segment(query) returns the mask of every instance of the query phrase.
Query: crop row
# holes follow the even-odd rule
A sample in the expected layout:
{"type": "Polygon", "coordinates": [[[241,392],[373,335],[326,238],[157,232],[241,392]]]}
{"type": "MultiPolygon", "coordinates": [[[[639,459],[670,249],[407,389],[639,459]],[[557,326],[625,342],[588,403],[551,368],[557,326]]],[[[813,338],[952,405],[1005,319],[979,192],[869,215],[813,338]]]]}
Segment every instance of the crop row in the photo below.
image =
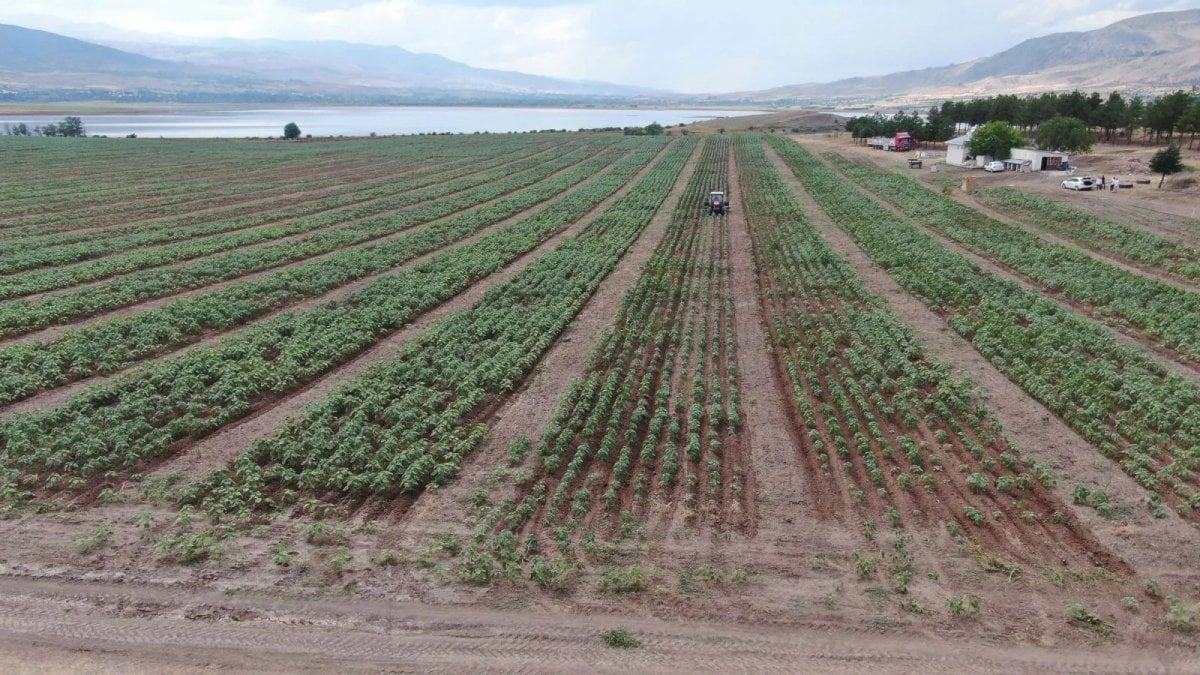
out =
{"type": "Polygon", "coordinates": [[[1200,282],[1200,251],[1180,241],[1174,241],[1139,228],[1114,221],[1097,215],[1087,210],[1007,187],[981,189],[975,194],[983,203],[1006,212],[1027,223],[1070,239],[1085,247],[1188,280],[1200,282]]]}
{"type": "Polygon", "coordinates": [[[888,171],[869,168],[833,155],[830,160],[839,171],[887,200],[916,222],[961,243],[971,250],[997,261],[1049,290],[1090,308],[1098,315],[1110,320],[1123,320],[1152,336],[1168,348],[1180,351],[1190,362],[1200,364],[1200,295],[1121,269],[1081,251],[1047,241],[1022,228],[1004,223],[928,189],[914,179],[888,171]]]}
{"type": "Polygon", "coordinates": [[[506,282],[491,288],[473,308],[446,317],[405,347],[393,361],[373,367],[290,422],[274,436],[256,442],[227,470],[217,471],[192,494],[212,512],[240,512],[273,502],[286,503],[299,492],[330,498],[417,491],[448,481],[458,472],[462,459],[486,437],[488,427],[479,421],[480,410],[496,405],[519,384],[642,232],[673,185],[695,145],[694,139],[674,140],[654,168],[575,238],[567,240],[506,282]]]}
{"type": "Polygon", "coordinates": [[[949,366],[935,357],[881,299],[868,293],[847,261],[824,242],[763,152],[761,140],[751,137],[740,142],[746,203],[751,215],[754,252],[772,349],[790,390],[796,425],[816,481],[827,483],[828,501],[850,505],[871,518],[888,520],[894,527],[916,518],[958,523],[952,530],[967,533],[994,554],[1029,560],[1071,559],[1087,567],[1084,552],[1097,550],[1089,532],[1065,516],[1069,510],[1041,483],[1050,475],[1029,461],[1006,438],[1001,426],[966,380],[954,377],[949,366]]]}
{"type": "MultiPolygon", "coordinates": [[[[606,157],[598,157],[536,185],[473,211],[468,211],[414,232],[361,248],[338,252],[328,257],[217,290],[175,300],[162,307],[126,317],[121,317],[72,331],[55,340],[44,343],[0,346],[0,402],[17,401],[49,388],[94,375],[114,372],[141,358],[190,342],[208,331],[233,328],[270,311],[331,290],[346,283],[387,270],[463,238],[557,195],[577,184],[592,178],[612,161],[606,157]]],[[[613,170],[620,176],[646,163],[645,148],[618,162],[613,170]]]]}
{"type": "MultiPolygon", "coordinates": [[[[598,150],[586,149],[543,162],[534,169],[428,202],[346,223],[336,228],[328,228],[297,240],[229,252],[168,268],[142,270],[63,293],[39,297],[35,300],[12,300],[0,303],[0,336],[26,333],[46,326],[63,324],[112,309],[235,278],[395,234],[495,199],[508,193],[531,185],[581,162],[598,150]]],[[[315,217],[324,225],[332,225],[348,218],[349,214],[338,213],[315,217]]],[[[598,151],[602,165],[612,162],[621,151],[618,147],[598,151]]]]}
{"type": "MultiPolygon", "coordinates": [[[[20,240],[31,238],[62,236],[124,225],[132,221],[142,221],[245,200],[251,200],[293,189],[293,185],[321,185],[320,177],[353,176],[362,172],[361,164],[329,159],[310,167],[305,167],[304,173],[289,177],[277,167],[244,168],[237,183],[220,190],[216,182],[218,175],[199,181],[186,170],[187,180],[177,171],[172,182],[166,185],[120,183],[105,194],[93,194],[89,200],[78,194],[58,201],[50,199],[37,203],[40,211],[0,220],[0,234],[6,239],[20,240]]],[[[52,169],[43,166],[42,172],[52,169]]]]}
{"type": "MultiPolygon", "coordinates": [[[[8,417],[0,421],[0,438],[10,499],[28,496],[25,491],[39,487],[51,490],[80,487],[88,477],[137,464],[178,450],[178,443],[204,435],[246,415],[273,398],[316,378],[434,306],[524,254],[614,193],[640,169],[637,164],[626,164],[623,171],[603,173],[580,190],[535,215],[469,245],[443,253],[424,264],[380,279],[344,301],[301,312],[281,314],[226,338],[215,348],[198,348],[102,386],[93,387],[55,410],[8,417]]],[[[444,328],[432,330],[405,354],[431,358],[454,346],[464,359],[511,356],[506,350],[468,343],[486,327],[476,325],[473,331],[449,339],[444,328]]],[[[687,144],[679,143],[671,149],[659,165],[624,202],[626,207],[607,212],[627,217],[631,208],[653,211],[645,202],[647,189],[664,179],[664,170],[677,163],[687,144]]],[[[518,299],[546,262],[506,285],[510,293],[490,292],[482,303],[485,308],[515,292],[518,299]]],[[[643,165],[662,149],[661,141],[644,142],[638,152],[643,165]]],[[[555,278],[550,286],[564,294],[579,286],[580,278],[555,278]]],[[[462,382],[497,372],[495,363],[461,374],[462,382]]],[[[607,215],[590,229],[593,238],[611,221],[607,215]]],[[[400,397],[422,395],[422,388],[404,390],[400,397]]],[[[393,388],[380,388],[376,395],[396,396],[393,388]]],[[[535,315],[533,311],[518,315],[522,323],[535,315]]],[[[373,375],[362,386],[374,387],[373,375]]],[[[545,303],[559,310],[562,304],[545,303]]],[[[458,325],[463,317],[448,322],[458,325]]]]}
{"type": "Polygon", "coordinates": [[[584,376],[574,381],[538,440],[532,462],[512,485],[514,496],[486,510],[482,498],[473,504],[480,512],[475,547],[490,546],[503,558],[509,542],[537,540],[539,549],[552,537],[560,555],[571,556],[576,540],[610,535],[623,536],[653,517],[649,495],[660,493],[659,508],[686,510],[689,522],[701,519],[729,527],[729,502],[741,501],[743,513],[751,496],[743,490],[747,468],[730,441],[740,425],[740,402],[736,381],[733,304],[728,267],[728,219],[705,217],[703,203],[709,190],[727,188],[729,143],[725,138],[707,141],[663,238],[619,308],[612,329],[597,341],[584,376]]]}
{"type": "MultiPolygon", "coordinates": [[[[12,169],[3,185],[6,198],[0,205],[0,229],[8,227],[10,218],[51,227],[57,223],[70,225],[82,211],[96,217],[123,216],[123,207],[130,202],[142,205],[201,193],[258,188],[253,182],[230,185],[230,179],[247,172],[280,179],[352,166],[402,166],[429,159],[440,160],[493,154],[496,147],[516,148],[546,141],[495,139],[408,139],[378,143],[356,142],[284,145],[255,143],[196,141],[144,141],[108,149],[91,144],[83,154],[78,147],[55,143],[52,139],[6,139],[6,168],[12,169]],[[27,153],[32,161],[19,161],[27,153]]],[[[158,208],[171,208],[165,203],[158,208]]]]}
{"type": "MultiPolygon", "coordinates": [[[[188,210],[159,217],[140,215],[127,210],[120,223],[80,224],[49,232],[36,228],[24,233],[22,227],[5,231],[5,255],[0,260],[7,271],[19,271],[12,261],[17,254],[36,249],[55,247],[77,247],[89,243],[100,247],[95,251],[83,249],[86,256],[95,257],[110,252],[236,230],[313,212],[311,202],[329,202],[330,208],[342,205],[336,200],[346,195],[370,191],[400,181],[415,181],[430,175],[448,174],[447,178],[456,177],[455,172],[474,162],[477,171],[488,170],[503,162],[502,158],[488,158],[488,164],[481,166],[478,159],[441,163],[418,167],[395,167],[385,172],[366,175],[362,168],[354,167],[344,172],[320,173],[311,177],[294,179],[283,184],[268,182],[261,186],[262,192],[255,191],[241,198],[231,199],[229,194],[210,188],[191,190],[192,200],[186,203],[188,210]],[[307,194],[315,191],[316,196],[310,199],[307,194]]],[[[60,262],[71,262],[72,258],[64,257],[60,262]]]]}
{"type": "Polygon", "coordinates": [[[767,139],[796,173],[825,212],[850,235],[873,261],[888,271],[903,286],[938,313],[996,367],[1122,467],[1148,490],[1151,504],[1166,501],[1194,521],[1200,501],[1196,471],[1200,462],[1200,386],[1168,372],[1162,365],[1141,351],[1121,344],[1109,330],[1086,321],[1059,304],[981,269],[858,190],[793,141],[767,139]]]}
{"type": "Polygon", "coordinates": [[[501,181],[532,169],[540,169],[560,158],[573,156],[565,148],[561,154],[536,157],[513,163],[498,158],[493,164],[504,164],[501,168],[460,169],[428,175],[409,181],[398,181],[392,177],[374,186],[328,197],[304,205],[193,228],[152,229],[133,234],[9,255],[0,257],[0,268],[23,269],[101,258],[85,264],[0,277],[0,299],[53,290],[150,267],[174,263],[316,231],[455,194],[478,186],[501,181]],[[138,248],[168,242],[179,242],[147,249],[138,248]],[[278,221],[288,221],[276,225],[260,227],[278,221]]]}

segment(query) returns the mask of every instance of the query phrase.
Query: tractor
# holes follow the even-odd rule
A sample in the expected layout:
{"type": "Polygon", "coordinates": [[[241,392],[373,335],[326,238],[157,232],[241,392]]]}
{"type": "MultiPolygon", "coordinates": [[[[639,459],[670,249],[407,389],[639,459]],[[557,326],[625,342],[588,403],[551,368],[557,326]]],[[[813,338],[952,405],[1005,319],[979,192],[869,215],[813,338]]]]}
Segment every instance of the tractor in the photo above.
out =
{"type": "Polygon", "coordinates": [[[727,214],[730,204],[728,198],[724,192],[714,191],[709,193],[706,202],[709,215],[723,215],[727,214]]]}

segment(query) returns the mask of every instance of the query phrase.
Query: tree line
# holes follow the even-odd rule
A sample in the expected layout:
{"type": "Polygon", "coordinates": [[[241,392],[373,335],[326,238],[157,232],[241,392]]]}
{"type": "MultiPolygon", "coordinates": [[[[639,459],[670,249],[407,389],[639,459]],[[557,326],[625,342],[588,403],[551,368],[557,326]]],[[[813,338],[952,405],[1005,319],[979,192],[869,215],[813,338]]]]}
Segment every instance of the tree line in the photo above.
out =
{"type": "Polygon", "coordinates": [[[1087,150],[1095,140],[1113,141],[1120,138],[1131,144],[1136,133],[1141,130],[1142,143],[1176,143],[1176,135],[1191,135],[1187,144],[1191,147],[1200,131],[1200,92],[1181,90],[1151,99],[1134,96],[1127,98],[1115,90],[1106,98],[1097,92],[1087,94],[1078,90],[1063,94],[1047,93],[1033,96],[1001,95],[964,101],[947,101],[932,107],[923,115],[916,110],[908,112],[902,110],[889,117],[880,113],[848,119],[845,126],[855,139],[892,135],[903,130],[921,142],[944,142],[954,137],[961,125],[976,126],[998,121],[1006,123],[1035,138],[1049,133],[1052,137],[1040,139],[1037,145],[1072,151],[1087,150]]]}
{"type": "Polygon", "coordinates": [[[5,124],[5,135],[16,136],[40,136],[81,137],[87,136],[81,117],[67,116],[59,123],[49,123],[44,126],[35,126],[31,128],[25,123],[5,124]]]}

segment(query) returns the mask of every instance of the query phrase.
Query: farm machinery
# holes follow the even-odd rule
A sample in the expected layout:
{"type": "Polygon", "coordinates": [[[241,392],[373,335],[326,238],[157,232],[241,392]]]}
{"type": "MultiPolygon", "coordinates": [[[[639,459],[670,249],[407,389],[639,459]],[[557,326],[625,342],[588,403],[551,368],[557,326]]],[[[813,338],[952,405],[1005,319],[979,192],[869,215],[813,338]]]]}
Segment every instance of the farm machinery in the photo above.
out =
{"type": "Polygon", "coordinates": [[[706,202],[709,215],[726,215],[729,209],[730,205],[727,195],[723,192],[717,191],[709,192],[706,202]]]}

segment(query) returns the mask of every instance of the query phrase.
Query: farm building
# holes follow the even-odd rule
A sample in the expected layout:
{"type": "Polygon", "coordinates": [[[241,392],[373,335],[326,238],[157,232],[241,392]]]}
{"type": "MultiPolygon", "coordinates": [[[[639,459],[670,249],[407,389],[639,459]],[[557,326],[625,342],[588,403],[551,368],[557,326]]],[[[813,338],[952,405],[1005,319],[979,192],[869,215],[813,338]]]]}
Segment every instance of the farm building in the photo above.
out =
{"type": "MultiPolygon", "coordinates": [[[[1011,158],[1005,161],[1007,170],[1020,171],[1031,171],[1054,170],[1067,163],[1070,157],[1067,153],[1041,150],[1034,148],[1013,148],[1011,154],[1011,158]]],[[[970,154],[967,144],[973,134],[968,133],[947,141],[946,163],[952,165],[981,167],[993,159],[989,156],[976,157],[970,154]]]]}
{"type": "Polygon", "coordinates": [[[1011,152],[1011,159],[1007,162],[1028,162],[1028,171],[1056,170],[1069,161],[1069,154],[1062,152],[1041,150],[1034,148],[1014,148],[1011,152]]]}
{"type": "Polygon", "coordinates": [[[971,137],[971,133],[953,138],[947,141],[947,146],[946,163],[952,165],[961,166],[974,158],[970,154],[967,148],[967,143],[971,137]]]}

